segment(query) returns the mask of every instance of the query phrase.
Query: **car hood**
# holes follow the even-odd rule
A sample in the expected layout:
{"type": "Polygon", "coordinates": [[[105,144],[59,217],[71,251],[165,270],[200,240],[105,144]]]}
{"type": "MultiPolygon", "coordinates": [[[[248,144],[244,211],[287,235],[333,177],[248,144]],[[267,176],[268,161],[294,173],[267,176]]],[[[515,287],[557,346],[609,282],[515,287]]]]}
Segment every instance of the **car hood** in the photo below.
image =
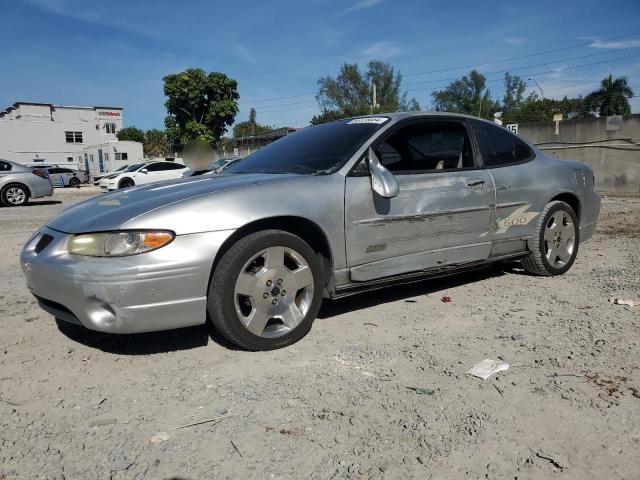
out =
{"type": "Polygon", "coordinates": [[[114,230],[119,228],[125,223],[141,215],[171,204],[228,190],[278,181],[286,177],[295,177],[295,175],[235,174],[231,175],[201,176],[150,184],[100,195],[71,207],[50,221],[47,226],[56,230],[68,233],[79,233],[114,230]]]}

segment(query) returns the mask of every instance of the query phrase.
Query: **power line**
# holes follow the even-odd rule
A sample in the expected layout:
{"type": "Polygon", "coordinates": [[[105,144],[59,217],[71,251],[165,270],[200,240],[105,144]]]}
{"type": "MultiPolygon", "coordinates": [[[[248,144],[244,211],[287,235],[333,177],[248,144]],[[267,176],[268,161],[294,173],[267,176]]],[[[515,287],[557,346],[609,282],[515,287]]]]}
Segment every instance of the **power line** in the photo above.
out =
{"type": "MultiPolygon", "coordinates": [[[[563,72],[567,70],[571,70],[611,62],[615,62],[632,58],[640,57],[640,54],[637,54],[628,56],[605,60],[606,61],[595,62],[556,69],[539,72],[531,72],[523,74],[523,76],[538,76],[547,74],[552,73],[563,72]]],[[[440,88],[446,88],[446,86],[440,86],[436,87],[419,89],[411,89],[405,91],[410,92],[433,90],[440,88]]],[[[499,81],[502,79],[499,78],[495,79],[488,79],[487,82],[492,82],[499,81]]]]}
{"type": "MultiPolygon", "coordinates": [[[[405,74],[403,76],[427,75],[425,74],[456,70],[464,68],[475,67],[539,56],[586,46],[594,45],[598,43],[629,37],[640,34],[640,32],[634,32],[603,39],[579,44],[512,57],[473,64],[463,65],[424,72],[420,72],[405,74]]],[[[508,69],[489,72],[486,74],[504,73],[511,71],[533,68],[546,65],[596,56],[611,53],[611,51],[607,51],[553,61],[534,65],[527,65],[508,69]]],[[[240,102],[245,103],[250,103],[255,107],[260,107],[258,104],[304,97],[315,96],[317,92],[268,98],[260,100],[245,100],[240,102]]],[[[594,65],[598,65],[610,61],[618,61],[636,57],[639,55],[633,55],[625,57],[569,67],[567,67],[557,70],[524,74],[524,76],[531,75],[543,75],[549,73],[594,65]]],[[[303,104],[308,101],[303,101],[286,103],[282,104],[262,105],[262,108],[271,108],[303,104]]],[[[458,78],[449,78],[445,79],[430,80],[422,82],[413,82],[405,85],[422,85],[435,82],[448,81],[456,80],[458,78]]],[[[434,90],[443,86],[423,89],[411,89],[406,91],[411,92],[430,90],[434,90]]],[[[268,110],[260,113],[266,113],[279,111],[283,110],[268,110]]],[[[501,79],[489,79],[488,82],[496,81],[501,79]]],[[[621,49],[614,49],[612,51],[618,51],[621,49]]]]}
{"type": "Polygon", "coordinates": [[[465,68],[469,68],[483,66],[498,63],[544,55],[581,47],[587,46],[633,36],[640,34],[640,31],[626,34],[580,44],[549,50],[531,53],[526,55],[510,57],[486,62],[473,64],[463,65],[441,69],[423,72],[418,72],[403,74],[403,76],[411,76],[424,75],[434,73],[439,73],[447,71],[451,71],[465,68]]]}
{"type": "MultiPolygon", "coordinates": [[[[502,70],[487,72],[481,74],[486,77],[488,75],[511,72],[524,69],[550,65],[558,63],[576,60],[618,52],[621,49],[612,49],[612,50],[601,52],[575,57],[571,57],[543,63],[532,65],[528,65],[502,70]]],[[[446,78],[434,80],[429,80],[425,81],[402,84],[406,86],[413,85],[424,84],[443,81],[453,81],[459,79],[459,77],[449,77],[451,78],[446,78]]]]}

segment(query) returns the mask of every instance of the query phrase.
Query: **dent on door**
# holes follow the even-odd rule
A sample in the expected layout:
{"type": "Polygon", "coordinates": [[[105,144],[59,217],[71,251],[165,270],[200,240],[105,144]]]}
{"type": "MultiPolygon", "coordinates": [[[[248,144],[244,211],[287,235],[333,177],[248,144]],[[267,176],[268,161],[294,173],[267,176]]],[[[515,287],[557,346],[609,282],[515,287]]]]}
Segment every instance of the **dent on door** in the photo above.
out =
{"type": "Polygon", "coordinates": [[[363,281],[441,266],[485,259],[489,256],[492,212],[493,186],[492,179],[484,170],[435,173],[397,176],[400,187],[398,196],[390,199],[383,198],[372,191],[368,177],[348,177],[346,187],[346,233],[347,251],[352,281],[363,281]]]}

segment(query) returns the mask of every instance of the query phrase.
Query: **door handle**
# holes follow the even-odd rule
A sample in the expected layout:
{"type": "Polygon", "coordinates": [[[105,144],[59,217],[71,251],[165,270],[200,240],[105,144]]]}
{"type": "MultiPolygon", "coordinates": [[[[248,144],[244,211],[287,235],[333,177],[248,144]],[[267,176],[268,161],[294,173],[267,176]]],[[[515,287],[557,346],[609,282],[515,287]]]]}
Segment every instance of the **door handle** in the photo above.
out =
{"type": "Polygon", "coordinates": [[[469,179],[467,182],[467,186],[472,187],[483,186],[487,183],[483,180],[479,179],[469,179]]]}

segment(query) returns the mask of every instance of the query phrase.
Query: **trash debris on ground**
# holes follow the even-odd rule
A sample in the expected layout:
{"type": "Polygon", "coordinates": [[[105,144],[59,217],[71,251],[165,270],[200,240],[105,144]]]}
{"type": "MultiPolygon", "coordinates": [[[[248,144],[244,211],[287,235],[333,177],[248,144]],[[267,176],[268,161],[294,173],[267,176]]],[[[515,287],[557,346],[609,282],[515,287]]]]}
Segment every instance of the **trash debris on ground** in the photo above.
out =
{"type": "Polygon", "coordinates": [[[160,432],[152,436],[150,440],[152,443],[159,444],[166,442],[170,437],[168,433],[164,432],[160,432]]]}
{"type": "Polygon", "coordinates": [[[435,390],[426,388],[418,387],[407,386],[404,388],[406,388],[413,391],[417,394],[432,395],[435,393],[435,390]]]}
{"type": "Polygon", "coordinates": [[[228,414],[224,415],[199,421],[178,426],[171,430],[175,430],[190,427],[204,424],[214,422],[218,422],[226,418],[233,416],[233,414],[228,414]]]}
{"type": "Polygon", "coordinates": [[[471,369],[466,372],[469,374],[483,379],[486,379],[493,374],[498,372],[505,371],[509,369],[509,365],[504,362],[500,362],[496,360],[486,359],[474,365],[471,369]]]}
{"type": "Polygon", "coordinates": [[[637,304],[634,301],[630,300],[626,300],[619,298],[614,297],[609,299],[609,302],[614,304],[633,307],[637,304]]]}
{"type": "Polygon", "coordinates": [[[451,297],[449,296],[444,296],[441,298],[441,302],[446,303],[451,303],[452,301],[451,297]]]}

